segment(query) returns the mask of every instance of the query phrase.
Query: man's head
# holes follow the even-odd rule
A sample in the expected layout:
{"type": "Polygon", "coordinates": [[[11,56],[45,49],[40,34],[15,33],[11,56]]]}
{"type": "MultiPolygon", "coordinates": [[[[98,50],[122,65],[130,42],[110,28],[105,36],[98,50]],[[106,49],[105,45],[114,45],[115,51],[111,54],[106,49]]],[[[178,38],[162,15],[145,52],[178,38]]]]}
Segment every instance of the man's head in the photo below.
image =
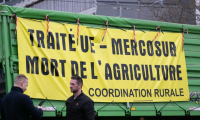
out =
{"type": "Polygon", "coordinates": [[[70,89],[72,93],[76,93],[77,91],[81,90],[81,89],[83,85],[83,81],[81,77],[79,76],[72,76],[71,78],[70,85],[70,89]]]}
{"type": "Polygon", "coordinates": [[[23,93],[25,91],[28,85],[28,80],[25,75],[21,74],[20,74],[16,76],[14,82],[14,86],[19,87],[23,90],[23,93]]]}
{"type": "Polygon", "coordinates": [[[145,120],[144,117],[140,117],[140,120],[145,120]]]}

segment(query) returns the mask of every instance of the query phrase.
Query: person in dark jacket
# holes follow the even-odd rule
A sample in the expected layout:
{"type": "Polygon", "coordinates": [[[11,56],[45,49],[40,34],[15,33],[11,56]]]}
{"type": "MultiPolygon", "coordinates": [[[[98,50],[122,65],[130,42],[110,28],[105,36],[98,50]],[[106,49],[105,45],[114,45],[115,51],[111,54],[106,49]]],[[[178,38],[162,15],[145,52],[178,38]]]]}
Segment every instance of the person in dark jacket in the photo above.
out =
{"type": "Polygon", "coordinates": [[[11,92],[4,96],[2,100],[1,101],[0,112],[1,110],[1,119],[4,120],[30,120],[30,117],[32,117],[39,120],[40,119],[42,118],[43,114],[42,107],[38,106],[37,109],[33,104],[33,103],[31,99],[28,95],[23,94],[26,89],[26,88],[28,85],[28,80],[25,75],[21,74],[20,74],[16,76],[14,82],[14,86],[11,88],[11,92]]]}
{"type": "Polygon", "coordinates": [[[73,94],[74,95],[67,99],[66,103],[67,111],[66,116],[66,120],[95,120],[94,103],[91,99],[82,92],[82,88],[83,82],[82,78],[78,76],[74,76],[72,77],[71,78],[70,85],[70,89],[73,94]]]}

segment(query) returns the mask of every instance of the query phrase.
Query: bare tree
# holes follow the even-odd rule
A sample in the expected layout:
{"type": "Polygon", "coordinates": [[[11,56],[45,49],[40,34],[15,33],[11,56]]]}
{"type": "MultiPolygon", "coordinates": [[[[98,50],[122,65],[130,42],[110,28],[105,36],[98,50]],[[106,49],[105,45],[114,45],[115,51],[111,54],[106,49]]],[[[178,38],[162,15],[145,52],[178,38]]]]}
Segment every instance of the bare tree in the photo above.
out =
{"type": "Polygon", "coordinates": [[[156,17],[157,20],[161,21],[178,23],[187,24],[198,24],[200,21],[200,17],[199,13],[200,9],[199,2],[200,0],[156,0],[158,1],[152,0],[137,0],[139,1],[141,6],[146,6],[148,9],[154,15],[151,17],[156,17]]]}

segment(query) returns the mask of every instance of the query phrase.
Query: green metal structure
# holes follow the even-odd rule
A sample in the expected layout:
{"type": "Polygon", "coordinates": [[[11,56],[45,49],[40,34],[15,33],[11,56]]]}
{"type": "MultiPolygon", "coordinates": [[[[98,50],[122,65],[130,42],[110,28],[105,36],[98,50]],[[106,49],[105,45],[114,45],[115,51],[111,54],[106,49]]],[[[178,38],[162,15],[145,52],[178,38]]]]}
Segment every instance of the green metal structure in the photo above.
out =
{"type": "MultiPolygon", "coordinates": [[[[61,12],[44,10],[24,8],[7,6],[8,5],[1,5],[0,8],[0,75],[0,86],[6,86],[0,88],[1,99],[6,93],[8,93],[13,85],[14,76],[18,75],[19,70],[18,67],[18,59],[17,40],[15,34],[15,19],[11,20],[12,13],[15,13],[18,17],[34,19],[44,20],[46,15],[50,16],[49,17],[50,21],[55,22],[74,24],[77,24],[76,21],[78,17],[81,21],[81,24],[86,26],[98,28],[106,28],[105,22],[108,21],[109,23],[109,28],[120,29],[127,29],[131,30],[133,23],[136,27],[136,30],[149,31],[157,31],[154,29],[158,26],[162,27],[162,32],[173,32],[182,33],[182,30],[186,28],[190,31],[187,35],[185,32],[184,44],[184,48],[186,61],[189,90],[191,96],[190,101],[182,102],[173,102],[145,103],[139,103],[135,102],[129,103],[95,103],[95,109],[96,119],[100,119],[104,120],[111,119],[138,120],[142,115],[146,120],[151,119],[177,119],[177,117],[183,119],[198,119],[200,116],[200,110],[194,109],[200,106],[199,102],[200,84],[200,27],[191,25],[181,24],[168,23],[164,22],[130,19],[114,17],[99,16],[93,15],[86,15],[74,13],[61,12]]],[[[44,103],[43,107],[50,107],[54,106],[56,109],[56,111],[44,111],[44,119],[48,119],[63,120],[66,114],[65,101],[59,101],[51,100],[44,103]]],[[[34,104],[37,105],[41,100],[39,99],[33,99],[34,104]]]]}

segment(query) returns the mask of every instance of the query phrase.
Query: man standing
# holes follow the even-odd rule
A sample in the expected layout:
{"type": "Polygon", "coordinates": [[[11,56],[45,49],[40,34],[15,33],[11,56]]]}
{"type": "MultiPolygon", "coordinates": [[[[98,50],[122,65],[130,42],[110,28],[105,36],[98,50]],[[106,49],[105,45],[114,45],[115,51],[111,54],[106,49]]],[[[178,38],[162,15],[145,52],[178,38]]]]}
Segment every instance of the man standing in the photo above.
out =
{"type": "Polygon", "coordinates": [[[70,85],[70,89],[73,94],[74,95],[67,99],[66,103],[67,111],[66,116],[66,120],[94,120],[95,118],[94,108],[94,104],[92,100],[82,92],[83,81],[81,77],[77,76],[72,76],[74,77],[71,77],[70,85]]]}
{"type": "Polygon", "coordinates": [[[1,101],[1,105],[0,109],[1,113],[1,119],[4,120],[30,120],[30,117],[32,117],[36,119],[41,119],[43,115],[42,107],[38,106],[37,109],[33,104],[33,103],[31,99],[28,95],[23,94],[26,89],[28,85],[28,80],[25,75],[21,74],[20,74],[16,76],[14,81],[14,85],[12,88],[10,94],[9,92],[6,96],[5,95],[1,101]]]}

